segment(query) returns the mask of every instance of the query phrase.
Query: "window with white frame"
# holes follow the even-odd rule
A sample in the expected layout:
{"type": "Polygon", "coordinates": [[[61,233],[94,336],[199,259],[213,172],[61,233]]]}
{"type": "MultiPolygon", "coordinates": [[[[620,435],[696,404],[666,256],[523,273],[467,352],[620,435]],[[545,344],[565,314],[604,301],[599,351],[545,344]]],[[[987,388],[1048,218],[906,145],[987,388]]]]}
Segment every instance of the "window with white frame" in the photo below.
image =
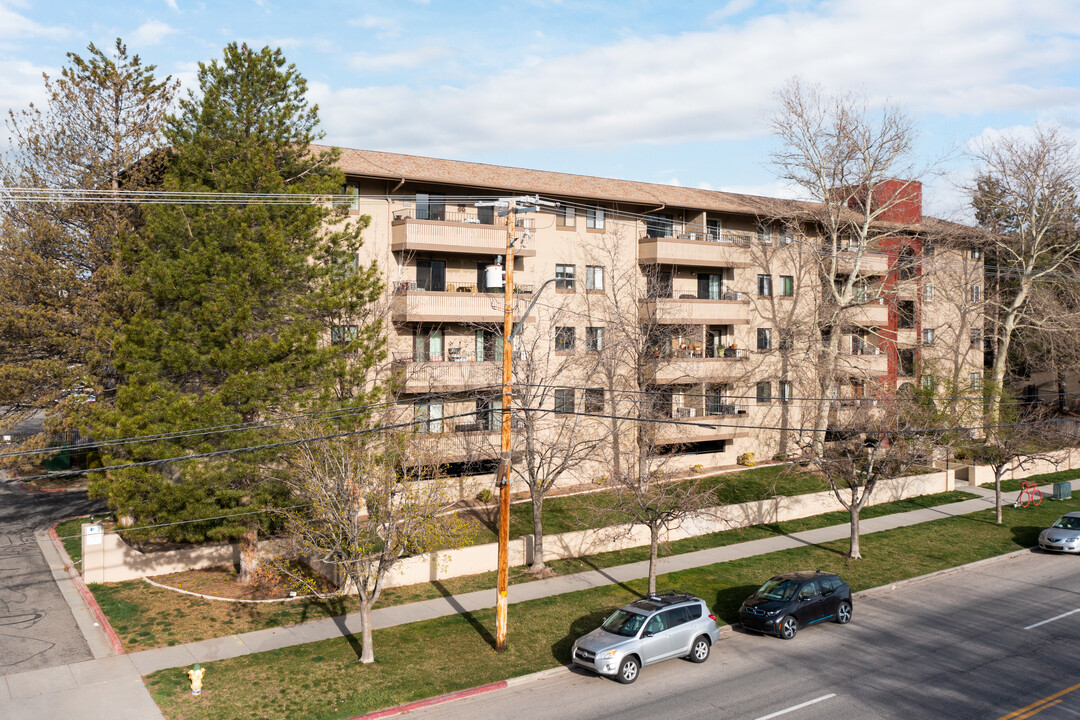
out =
{"type": "Polygon", "coordinates": [[[758,295],[762,297],[768,297],[772,295],[772,275],[760,274],[757,276],[758,280],[758,295]]]}
{"type": "Polygon", "coordinates": [[[923,299],[925,302],[929,302],[933,301],[934,297],[934,289],[935,289],[933,284],[926,284],[923,289],[923,299]]]}
{"type": "Polygon", "coordinates": [[[556,290],[566,290],[573,291],[575,288],[575,266],[567,264],[556,264],[555,268],[556,290]]]}
{"type": "Polygon", "coordinates": [[[976,390],[979,388],[981,381],[981,377],[980,373],[976,372],[971,372],[969,378],[969,382],[971,390],[976,390]]]}
{"type": "Polygon", "coordinates": [[[934,344],[935,336],[935,329],[931,328],[926,328],[922,330],[922,339],[923,345],[927,346],[931,346],[934,344]]]}
{"type": "Polygon", "coordinates": [[[782,403],[791,403],[793,396],[793,384],[789,381],[780,381],[779,386],[779,398],[782,403]]]}
{"type": "Polygon", "coordinates": [[[977,247],[973,247],[970,252],[970,256],[972,260],[977,260],[981,258],[981,248],[977,247]]]}
{"type": "Polygon", "coordinates": [[[557,223],[558,227],[569,228],[576,228],[576,209],[572,207],[563,207],[558,210],[557,215],[558,221],[557,223]]]}
{"type": "Polygon", "coordinates": [[[772,328],[757,328],[757,349],[760,351],[766,351],[772,348],[772,328]]]}
{"type": "Polygon", "coordinates": [[[971,302],[976,303],[981,302],[981,284],[973,284],[970,289],[970,294],[971,302]]]}
{"type": "Polygon", "coordinates": [[[591,291],[600,291],[604,290],[604,267],[600,266],[586,266],[586,290],[591,291]]]}
{"type": "Polygon", "coordinates": [[[771,402],[772,398],[771,390],[772,390],[771,382],[767,381],[763,381],[756,384],[756,402],[762,404],[771,402]]]}
{"type": "Polygon", "coordinates": [[[343,346],[348,344],[356,340],[358,336],[358,327],[355,325],[336,325],[331,328],[330,339],[332,345],[343,346]]]}

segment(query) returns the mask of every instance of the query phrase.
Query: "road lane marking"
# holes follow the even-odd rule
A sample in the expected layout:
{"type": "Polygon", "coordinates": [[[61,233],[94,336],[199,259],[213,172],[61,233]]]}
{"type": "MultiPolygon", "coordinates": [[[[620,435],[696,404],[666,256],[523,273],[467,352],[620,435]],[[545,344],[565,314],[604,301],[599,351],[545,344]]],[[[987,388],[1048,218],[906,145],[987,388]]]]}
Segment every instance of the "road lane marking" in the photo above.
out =
{"type": "Polygon", "coordinates": [[[1073,685],[1001,717],[997,720],[1020,720],[1031,716],[1052,705],[1057,704],[1056,702],[1052,702],[1063,696],[1080,689],[1080,683],[1073,685]]]}
{"type": "Polygon", "coordinates": [[[1029,630],[1054,621],[1080,612],[1080,608],[1078,608],[1050,618],[1023,628],[1025,630],[1029,630]]]}
{"type": "Polygon", "coordinates": [[[1059,704],[1064,701],[1060,698],[1058,699],[1046,704],[1017,717],[1015,720],[1025,720],[1049,708],[1059,704]]]}
{"type": "Polygon", "coordinates": [[[757,720],[768,720],[820,702],[837,696],[834,692],[826,695],[813,699],[767,715],[755,719],[757,720]]]}

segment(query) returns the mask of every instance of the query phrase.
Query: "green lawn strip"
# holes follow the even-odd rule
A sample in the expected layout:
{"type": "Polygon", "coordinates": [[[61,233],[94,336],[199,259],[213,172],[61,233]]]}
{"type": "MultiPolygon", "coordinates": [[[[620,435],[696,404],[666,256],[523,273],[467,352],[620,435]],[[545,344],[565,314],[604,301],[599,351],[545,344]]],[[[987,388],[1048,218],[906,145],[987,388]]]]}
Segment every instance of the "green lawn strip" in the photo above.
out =
{"type": "Polygon", "coordinates": [[[89,516],[66,520],[57,524],[55,530],[70,558],[74,567],[79,568],[81,561],[81,525],[89,520],[89,516]]]}
{"type": "MultiPolygon", "coordinates": [[[[644,580],[511,605],[508,652],[497,656],[492,652],[493,610],[464,614],[375,631],[375,665],[360,666],[356,638],[341,638],[210,663],[201,699],[192,700],[181,668],[165,670],[147,676],[146,684],[168,720],[275,718],[341,718],[566,664],[573,640],[596,626],[610,610],[637,597],[644,589],[644,580]]],[[[660,576],[659,587],[685,590],[705,598],[723,622],[735,622],[738,604],[770,575],[793,569],[816,568],[840,573],[856,591],[999,555],[1034,544],[1038,533],[1062,512],[1080,508],[1080,499],[1025,509],[1006,508],[1002,527],[993,524],[993,510],[865,535],[862,539],[863,561],[846,560],[846,540],[798,548],[660,576]]]]}
{"type": "MultiPolygon", "coordinates": [[[[821,476],[801,470],[797,465],[775,465],[715,475],[704,480],[704,487],[715,493],[717,505],[758,501],[778,495],[792,496],[828,490],[828,484],[821,476]]],[[[612,493],[598,491],[590,493],[552,497],[544,501],[543,510],[544,531],[549,535],[619,523],[621,519],[611,511],[612,493]]],[[[510,535],[516,537],[533,533],[531,502],[514,503],[511,508],[510,535]]],[[[493,508],[484,521],[479,523],[469,544],[481,544],[497,542],[497,517],[493,508]]]]}
{"type": "MultiPolygon", "coordinates": [[[[285,603],[235,603],[209,600],[161,589],[139,580],[89,586],[127,650],[132,651],[185,643],[329,617],[360,611],[356,598],[315,601],[302,600],[285,603]]],[[[678,554],[847,522],[847,515],[841,511],[790,522],[725,531],[676,541],[661,547],[663,556],[678,554]]],[[[385,589],[378,607],[385,607],[494,588],[496,573],[490,572],[427,583],[385,589]]],[[[649,559],[646,547],[601,554],[596,556],[549,562],[553,575],[564,575],[649,559]]],[[[961,492],[949,492],[872,506],[863,511],[862,517],[867,518],[961,501],[975,496],[961,492]]],[[[536,580],[523,566],[510,569],[510,583],[515,584],[536,580]]]]}
{"type": "MultiPolygon", "coordinates": [[[[1019,493],[1022,482],[1034,482],[1040,486],[1055,483],[1080,479],[1080,469],[1071,469],[1037,475],[1021,479],[1002,479],[1001,484],[1002,493],[1019,493]]],[[[994,489],[993,481],[981,484],[983,488],[994,489]]],[[[1006,500],[1011,504],[1016,498],[1011,497],[1006,500]]]]}

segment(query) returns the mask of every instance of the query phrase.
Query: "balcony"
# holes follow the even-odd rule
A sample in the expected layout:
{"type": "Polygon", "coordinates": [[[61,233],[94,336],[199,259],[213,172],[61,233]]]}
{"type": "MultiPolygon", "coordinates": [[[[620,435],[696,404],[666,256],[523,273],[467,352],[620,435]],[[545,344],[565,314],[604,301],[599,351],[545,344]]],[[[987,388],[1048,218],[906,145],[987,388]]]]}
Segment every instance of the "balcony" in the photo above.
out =
{"type": "MultiPolygon", "coordinates": [[[[860,253],[856,247],[845,246],[840,248],[836,254],[836,273],[841,274],[850,274],[854,271],[856,260],[859,260],[859,276],[871,275],[875,276],[887,274],[889,269],[889,255],[873,250],[864,250],[860,253]]],[[[823,260],[827,265],[829,261],[829,256],[827,249],[823,254],[823,260]]]]}
{"type": "MultiPolygon", "coordinates": [[[[445,291],[420,290],[415,282],[404,281],[394,284],[391,311],[392,319],[396,322],[458,322],[497,323],[503,320],[504,293],[479,293],[474,284],[462,283],[445,283],[445,291]]],[[[515,316],[520,316],[526,306],[533,289],[531,285],[515,284],[515,316]]]]}
{"type": "Polygon", "coordinates": [[[707,324],[712,325],[747,325],[750,321],[749,298],[745,293],[725,291],[721,294],[720,299],[700,299],[692,295],[685,295],[678,298],[667,298],[661,297],[642,300],[640,304],[642,314],[650,321],[659,324],[674,325],[678,324],[693,325],[707,324]]]}
{"type": "Polygon", "coordinates": [[[848,320],[855,324],[868,327],[884,327],[888,325],[889,319],[889,309],[882,297],[868,303],[852,307],[848,311],[848,320]]]}
{"type": "Polygon", "coordinates": [[[842,357],[842,362],[848,365],[853,372],[862,375],[871,375],[875,376],[888,374],[888,358],[886,352],[880,348],[869,344],[858,347],[853,347],[849,353],[845,353],[842,357]]]}
{"type": "MultiPolygon", "coordinates": [[[[391,227],[391,250],[396,251],[451,253],[489,256],[505,254],[506,245],[506,225],[486,223],[474,214],[443,211],[437,214],[440,219],[417,219],[412,208],[395,210],[391,227]]],[[[536,257],[536,250],[529,248],[516,248],[515,255],[519,257],[536,257]]]]}
{"type": "Polygon", "coordinates": [[[642,238],[639,243],[639,262],[645,264],[679,265],[703,267],[721,267],[744,268],[753,266],[749,249],[756,238],[754,234],[723,231],[715,233],[685,233],[676,237],[655,238],[649,237],[642,238]]]}
{"type": "Polygon", "coordinates": [[[446,355],[439,357],[430,357],[425,360],[416,360],[412,353],[395,354],[392,363],[393,369],[400,372],[404,392],[411,393],[427,392],[432,390],[445,391],[455,391],[497,385],[501,382],[501,360],[476,360],[475,355],[449,349],[446,355]]]}
{"type": "Polygon", "coordinates": [[[702,416],[697,408],[687,407],[676,407],[672,423],[655,423],[656,433],[655,442],[659,444],[690,443],[733,439],[746,436],[743,425],[747,415],[747,407],[733,404],[721,404],[717,409],[718,413],[712,413],[702,416]]]}
{"type": "Polygon", "coordinates": [[[730,381],[738,377],[745,369],[744,362],[748,356],[748,350],[741,348],[727,348],[722,356],[708,356],[699,349],[676,353],[656,359],[649,378],[650,384],[664,385],[703,382],[719,382],[730,381]]]}

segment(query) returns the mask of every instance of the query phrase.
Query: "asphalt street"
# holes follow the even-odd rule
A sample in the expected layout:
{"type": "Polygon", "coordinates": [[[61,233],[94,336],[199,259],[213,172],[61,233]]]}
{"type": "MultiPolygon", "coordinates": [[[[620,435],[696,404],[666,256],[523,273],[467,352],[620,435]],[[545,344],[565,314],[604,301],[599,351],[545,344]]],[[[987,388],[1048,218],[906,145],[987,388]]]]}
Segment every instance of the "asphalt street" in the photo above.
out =
{"type": "Polygon", "coordinates": [[[513,717],[517,720],[560,718],[663,718],[667,720],[732,718],[802,720],[814,718],[990,718],[1058,720],[1080,716],[1080,558],[1035,552],[915,583],[856,600],[854,618],[848,627],[831,624],[806,628],[790,642],[738,631],[723,634],[704,666],[679,659],[644,668],[636,684],[626,686],[583,672],[567,671],[550,678],[411,712],[412,718],[513,717]]]}
{"type": "Polygon", "coordinates": [[[15,485],[0,483],[0,676],[91,659],[92,655],[58,586],[35,538],[35,532],[45,530],[56,521],[102,509],[102,503],[88,500],[85,492],[31,493],[15,485]]]}

